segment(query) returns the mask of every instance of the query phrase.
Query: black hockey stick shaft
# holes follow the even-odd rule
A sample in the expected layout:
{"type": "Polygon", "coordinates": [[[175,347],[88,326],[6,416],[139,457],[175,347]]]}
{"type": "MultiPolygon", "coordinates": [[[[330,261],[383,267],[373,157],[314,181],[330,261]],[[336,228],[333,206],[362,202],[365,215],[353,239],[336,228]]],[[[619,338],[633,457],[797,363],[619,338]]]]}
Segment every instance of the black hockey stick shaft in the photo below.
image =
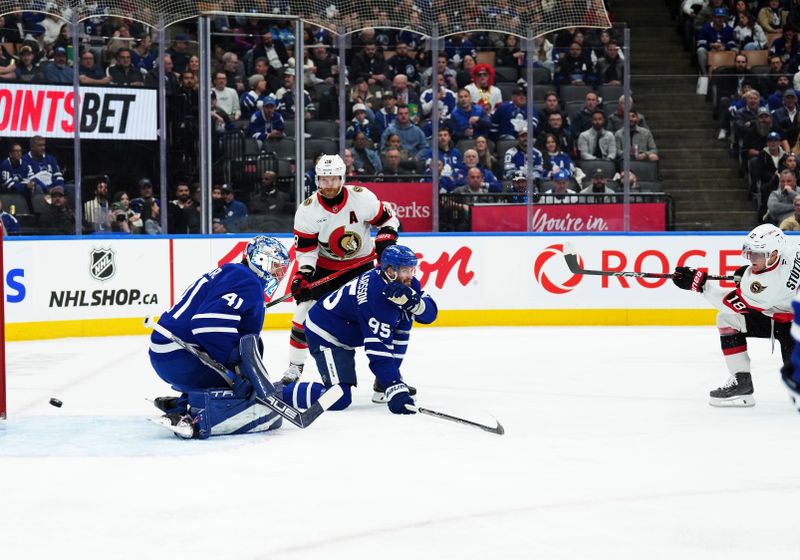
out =
{"type": "MultiPolygon", "coordinates": [[[[614,271],[585,269],[580,266],[577,253],[570,243],[564,243],[564,257],[568,267],[573,274],[615,277],[652,278],[662,278],[671,279],[676,276],[672,273],[657,273],[624,271],[614,271]]],[[[707,275],[706,279],[723,281],[726,280],[734,281],[734,276],[707,275]]]]}
{"type": "Polygon", "coordinates": [[[499,435],[503,435],[505,431],[502,425],[496,421],[496,426],[490,426],[445,413],[426,408],[410,405],[406,405],[407,409],[412,410],[418,413],[453,422],[477,428],[487,432],[499,435]]]}
{"type": "MultiPolygon", "coordinates": [[[[328,282],[376,258],[375,252],[373,252],[368,255],[359,259],[349,266],[317,280],[309,284],[308,288],[311,289],[328,282]]],[[[280,297],[265,304],[265,308],[268,308],[283,302],[293,297],[291,292],[280,297]]]]}
{"type": "MultiPolygon", "coordinates": [[[[263,399],[257,395],[255,400],[268,408],[299,428],[306,428],[318,417],[341,397],[343,392],[340,386],[336,385],[327,390],[317,402],[305,411],[301,411],[284,402],[273,394],[263,399]]],[[[187,343],[156,322],[152,317],[146,317],[144,321],[144,327],[151,328],[176,344],[197,358],[204,364],[215,371],[227,382],[228,386],[233,386],[233,381],[228,374],[227,368],[202,351],[187,343]]]]}

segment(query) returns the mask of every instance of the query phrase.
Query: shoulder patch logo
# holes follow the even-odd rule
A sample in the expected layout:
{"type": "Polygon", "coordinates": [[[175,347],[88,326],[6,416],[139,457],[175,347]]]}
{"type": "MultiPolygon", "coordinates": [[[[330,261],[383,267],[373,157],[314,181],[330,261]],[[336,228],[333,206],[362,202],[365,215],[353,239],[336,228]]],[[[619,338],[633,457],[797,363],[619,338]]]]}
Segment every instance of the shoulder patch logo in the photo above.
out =
{"type": "Polygon", "coordinates": [[[363,187],[359,186],[353,186],[353,192],[361,192],[364,190],[363,187]]]}
{"type": "Polygon", "coordinates": [[[308,197],[303,203],[304,206],[309,206],[312,202],[313,201],[312,198],[314,197],[308,197]]]}
{"type": "Polygon", "coordinates": [[[758,294],[762,292],[767,289],[767,286],[761,284],[761,283],[757,281],[752,283],[750,287],[750,291],[755,294],[758,294]]]}

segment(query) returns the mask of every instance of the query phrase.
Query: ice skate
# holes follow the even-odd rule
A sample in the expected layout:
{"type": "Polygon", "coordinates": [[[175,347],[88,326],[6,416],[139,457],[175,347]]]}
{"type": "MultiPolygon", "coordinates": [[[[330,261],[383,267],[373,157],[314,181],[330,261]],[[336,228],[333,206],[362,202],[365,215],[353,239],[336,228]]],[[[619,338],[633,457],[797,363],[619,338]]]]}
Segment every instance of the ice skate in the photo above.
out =
{"type": "Polygon", "coordinates": [[[709,405],[719,407],[751,407],[755,405],[755,401],[753,397],[754,390],[752,383],[750,372],[738,372],[730,378],[728,382],[723,386],[710,392],[709,405]]]}
{"type": "Polygon", "coordinates": [[[284,386],[286,386],[298,380],[302,373],[305,364],[290,363],[283,375],[281,382],[284,386]]]}
{"type": "MultiPolygon", "coordinates": [[[[373,389],[374,393],[372,398],[372,402],[376,404],[385,404],[387,401],[384,394],[385,389],[376,379],[373,385],[373,389]]],[[[411,396],[415,396],[417,392],[416,388],[408,385],[408,391],[411,396]]]]}
{"type": "Polygon", "coordinates": [[[173,432],[178,437],[184,439],[193,439],[198,437],[196,427],[191,416],[184,414],[170,413],[164,415],[157,419],[148,419],[152,422],[173,432]]]}
{"type": "Polygon", "coordinates": [[[171,396],[165,396],[163,397],[157,397],[153,402],[154,406],[160,410],[165,413],[170,413],[174,412],[178,405],[179,397],[171,396]]]}

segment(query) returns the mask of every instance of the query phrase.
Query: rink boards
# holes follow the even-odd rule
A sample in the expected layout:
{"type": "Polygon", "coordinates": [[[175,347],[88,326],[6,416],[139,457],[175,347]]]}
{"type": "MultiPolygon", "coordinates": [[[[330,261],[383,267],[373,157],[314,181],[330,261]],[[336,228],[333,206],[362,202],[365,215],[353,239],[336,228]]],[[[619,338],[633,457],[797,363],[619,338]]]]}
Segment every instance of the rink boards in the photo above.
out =
{"type": "MultiPolygon", "coordinates": [[[[744,262],[740,255],[743,233],[716,234],[568,235],[529,234],[507,235],[452,235],[408,234],[401,238],[421,256],[417,276],[440,307],[439,326],[516,325],[681,325],[712,324],[715,313],[700,295],[677,289],[669,280],[575,276],[568,270],[563,257],[563,243],[570,242],[580,255],[584,268],[671,273],[675,266],[705,267],[713,274],[729,275],[744,262]]],[[[248,237],[218,236],[160,237],[16,238],[4,242],[5,298],[5,327],[8,340],[143,333],[142,318],[147,315],[157,315],[172,306],[183,290],[201,274],[225,263],[239,261],[248,237]]],[[[288,301],[270,309],[264,326],[288,330],[294,303],[288,301]]],[[[284,235],[281,239],[289,248],[293,238],[284,235]]],[[[284,282],[276,296],[287,292],[284,282]]]]}

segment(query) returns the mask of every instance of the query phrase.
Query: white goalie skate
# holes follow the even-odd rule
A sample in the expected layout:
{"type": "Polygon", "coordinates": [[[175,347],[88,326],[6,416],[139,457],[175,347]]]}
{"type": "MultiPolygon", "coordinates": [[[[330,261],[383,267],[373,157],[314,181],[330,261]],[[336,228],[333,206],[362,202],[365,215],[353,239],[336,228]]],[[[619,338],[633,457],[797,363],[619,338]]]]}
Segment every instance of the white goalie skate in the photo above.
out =
{"type": "Polygon", "coordinates": [[[284,386],[288,385],[298,380],[302,373],[305,364],[290,363],[283,375],[281,381],[284,386]]]}

